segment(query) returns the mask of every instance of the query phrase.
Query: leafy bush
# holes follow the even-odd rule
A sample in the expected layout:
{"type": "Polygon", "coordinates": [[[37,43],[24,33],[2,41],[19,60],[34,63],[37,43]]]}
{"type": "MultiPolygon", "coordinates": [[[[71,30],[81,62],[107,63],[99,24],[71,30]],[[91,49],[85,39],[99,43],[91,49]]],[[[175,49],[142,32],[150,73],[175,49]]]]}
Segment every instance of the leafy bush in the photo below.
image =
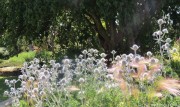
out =
{"type": "Polygon", "coordinates": [[[0,48],[0,58],[4,58],[8,56],[9,54],[9,52],[5,49],[7,48],[1,47],[0,48]]]}
{"type": "Polygon", "coordinates": [[[42,61],[46,61],[46,62],[52,59],[52,52],[45,50],[40,51],[36,52],[36,53],[35,57],[41,60],[42,61]]]}

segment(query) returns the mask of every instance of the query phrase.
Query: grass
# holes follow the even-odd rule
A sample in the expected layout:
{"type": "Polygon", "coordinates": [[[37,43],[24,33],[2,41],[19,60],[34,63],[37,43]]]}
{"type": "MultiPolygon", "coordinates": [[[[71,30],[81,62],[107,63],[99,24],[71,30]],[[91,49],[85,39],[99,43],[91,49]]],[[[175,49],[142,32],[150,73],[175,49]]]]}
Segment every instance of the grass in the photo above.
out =
{"type": "Polygon", "coordinates": [[[22,65],[25,61],[29,61],[33,59],[35,57],[36,53],[37,52],[31,51],[27,52],[23,52],[18,54],[18,55],[11,57],[7,60],[1,60],[0,63],[1,61],[0,66],[0,67],[13,66],[21,67],[22,65]]]}

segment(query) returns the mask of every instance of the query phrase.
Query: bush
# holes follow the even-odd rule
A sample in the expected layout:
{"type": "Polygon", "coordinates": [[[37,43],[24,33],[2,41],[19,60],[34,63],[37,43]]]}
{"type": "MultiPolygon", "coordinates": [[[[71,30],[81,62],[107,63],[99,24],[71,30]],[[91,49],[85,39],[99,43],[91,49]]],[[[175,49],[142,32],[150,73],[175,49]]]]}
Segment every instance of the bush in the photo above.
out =
{"type": "Polygon", "coordinates": [[[0,58],[3,59],[9,55],[9,52],[5,49],[7,48],[1,47],[0,48],[0,58]]]}
{"type": "Polygon", "coordinates": [[[176,72],[179,77],[180,77],[180,40],[178,40],[175,42],[173,47],[176,48],[176,53],[172,54],[172,57],[171,66],[174,72],[176,72]]]}
{"type": "Polygon", "coordinates": [[[36,53],[35,57],[39,59],[41,60],[39,61],[46,61],[46,62],[52,59],[52,52],[51,51],[44,50],[40,51],[36,52],[36,53]]]}

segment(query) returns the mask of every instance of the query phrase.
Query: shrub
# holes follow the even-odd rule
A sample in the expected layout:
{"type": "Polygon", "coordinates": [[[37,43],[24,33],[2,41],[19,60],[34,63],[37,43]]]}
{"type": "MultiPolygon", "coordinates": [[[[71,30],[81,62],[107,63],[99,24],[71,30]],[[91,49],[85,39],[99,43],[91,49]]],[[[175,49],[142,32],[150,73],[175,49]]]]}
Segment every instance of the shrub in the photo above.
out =
{"type": "Polygon", "coordinates": [[[7,48],[1,47],[0,48],[0,58],[4,58],[3,59],[9,55],[9,52],[5,49],[7,48]]]}

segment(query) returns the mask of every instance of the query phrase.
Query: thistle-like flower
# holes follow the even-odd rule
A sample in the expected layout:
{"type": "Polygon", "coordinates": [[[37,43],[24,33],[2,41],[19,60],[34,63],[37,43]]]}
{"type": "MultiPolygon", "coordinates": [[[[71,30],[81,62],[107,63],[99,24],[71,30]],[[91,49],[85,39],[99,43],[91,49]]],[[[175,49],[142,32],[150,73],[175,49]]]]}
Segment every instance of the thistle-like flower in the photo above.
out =
{"type": "Polygon", "coordinates": [[[81,52],[85,55],[89,52],[86,50],[84,50],[81,52]]]}
{"type": "Polygon", "coordinates": [[[163,34],[162,31],[158,30],[160,31],[155,32],[157,33],[157,35],[161,36],[163,34]]]}
{"type": "Polygon", "coordinates": [[[147,54],[148,57],[151,57],[152,56],[152,52],[148,51],[147,54]]]}
{"type": "Polygon", "coordinates": [[[84,83],[85,81],[85,79],[84,78],[80,78],[79,81],[79,83],[84,83]]]}
{"type": "Polygon", "coordinates": [[[114,55],[116,52],[114,49],[111,53],[114,55]]]}
{"type": "Polygon", "coordinates": [[[136,51],[139,49],[139,45],[138,47],[135,43],[131,48],[133,51],[134,49],[134,53],[136,57],[136,51]]]}
{"type": "Polygon", "coordinates": [[[168,33],[168,30],[166,28],[161,31],[164,33],[168,33]]]}
{"type": "Polygon", "coordinates": [[[131,48],[132,50],[137,51],[139,49],[139,45],[138,47],[135,43],[131,48]]]}
{"type": "Polygon", "coordinates": [[[166,43],[170,43],[172,40],[169,38],[167,38],[166,41],[166,43]]]}
{"type": "Polygon", "coordinates": [[[157,21],[159,25],[161,25],[165,23],[166,22],[162,19],[160,19],[157,21]]]}
{"type": "Polygon", "coordinates": [[[101,53],[100,55],[103,59],[104,57],[105,59],[106,55],[105,53],[101,53]]]}

